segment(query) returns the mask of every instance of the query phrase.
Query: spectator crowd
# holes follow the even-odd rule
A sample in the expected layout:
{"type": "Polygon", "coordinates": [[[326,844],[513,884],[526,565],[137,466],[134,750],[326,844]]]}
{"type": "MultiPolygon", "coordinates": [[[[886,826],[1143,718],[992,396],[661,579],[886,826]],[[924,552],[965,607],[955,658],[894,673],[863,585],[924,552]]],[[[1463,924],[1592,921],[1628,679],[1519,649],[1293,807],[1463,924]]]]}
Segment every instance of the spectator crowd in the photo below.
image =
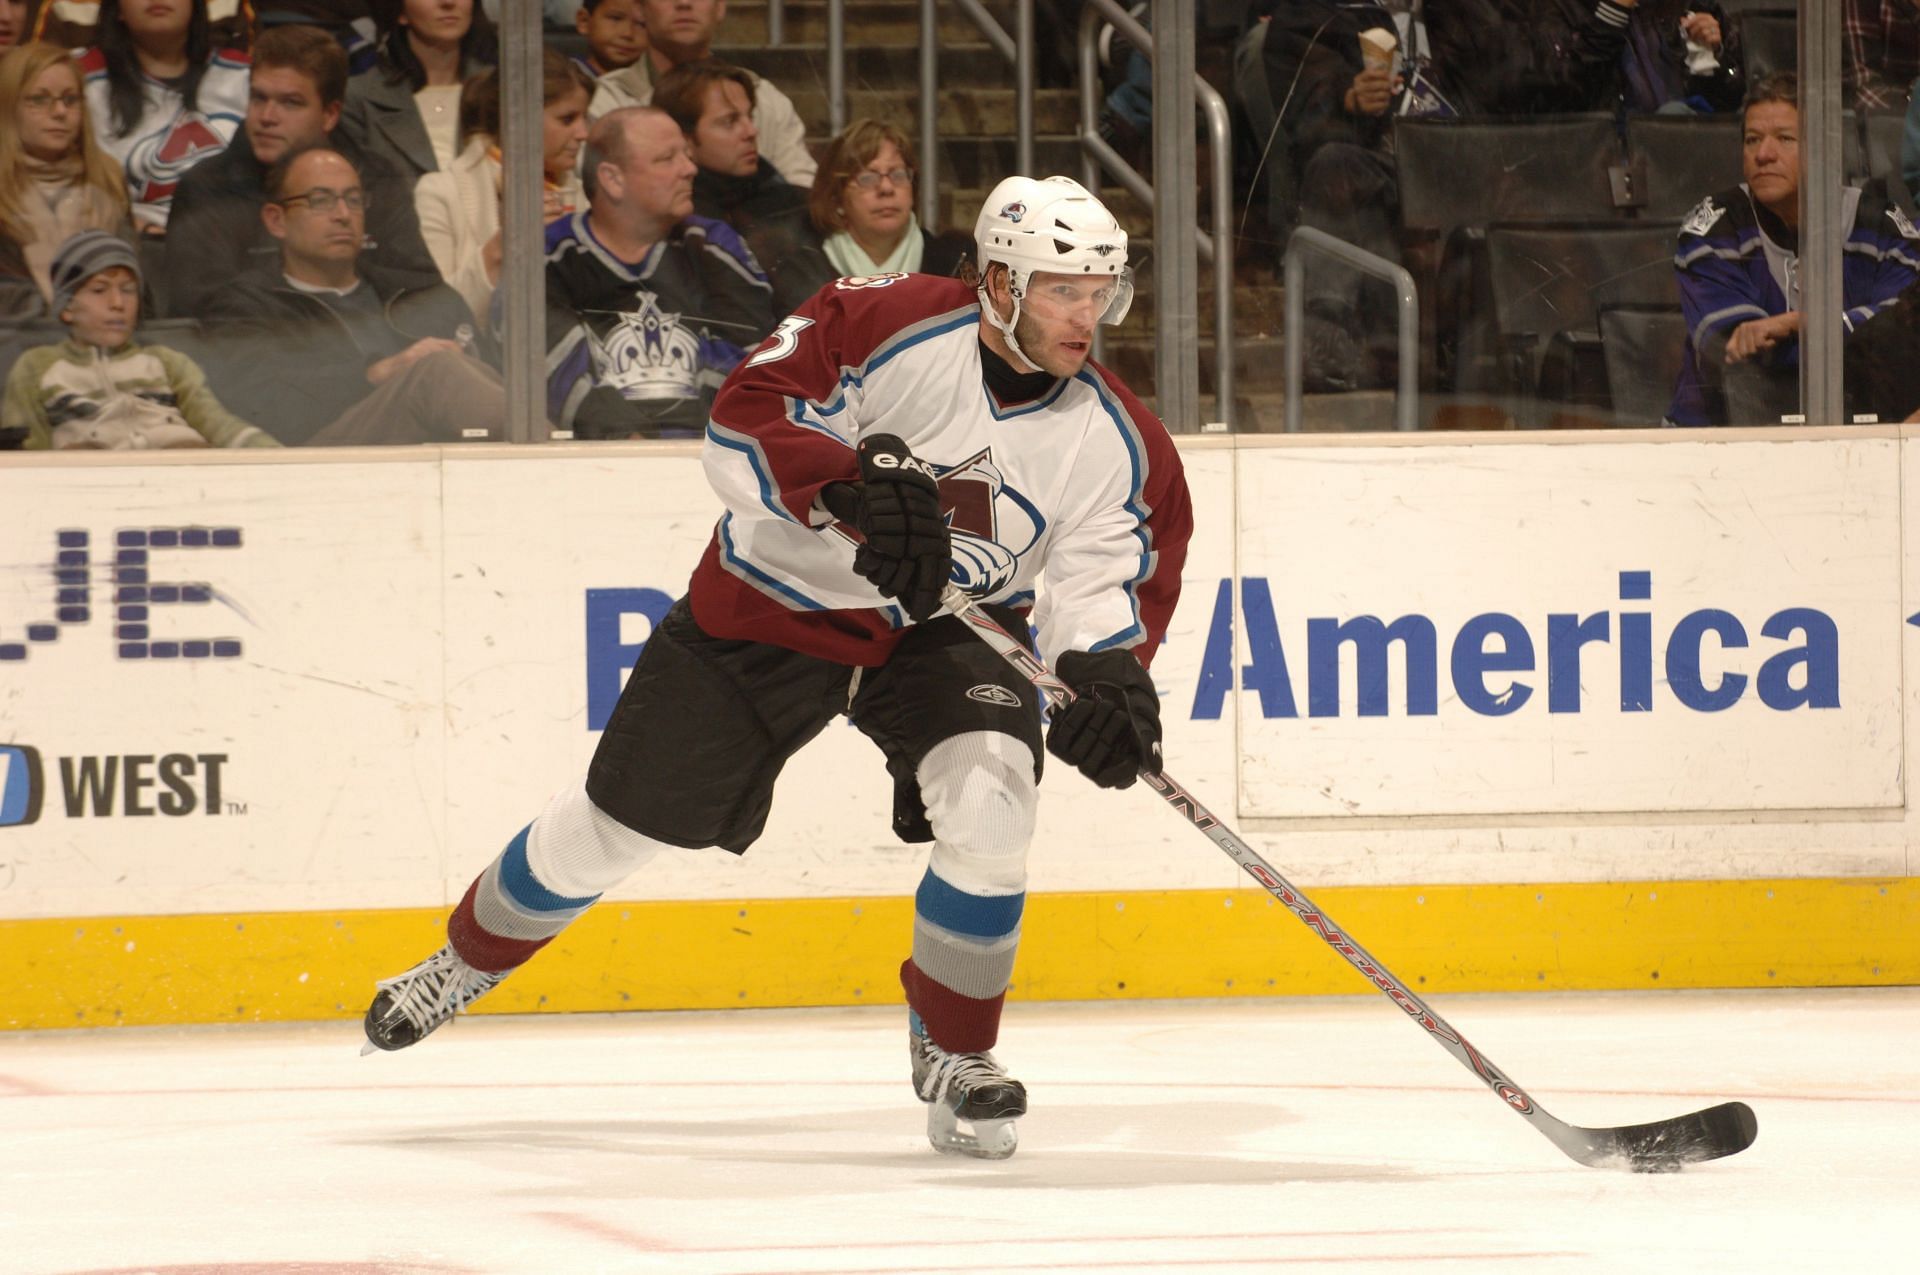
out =
{"type": "MultiPolygon", "coordinates": [[[[503,159],[499,32],[484,0],[0,0],[0,447],[164,447],[426,442],[502,437],[506,412],[500,370],[503,159]]],[[[723,61],[725,0],[545,0],[541,162],[549,423],[582,439],[696,436],[728,371],[816,289],[838,276],[899,271],[963,274],[971,240],[917,219],[918,158],[904,119],[857,118],[836,136],[810,138],[792,96],[759,72],[723,61]]],[[[1619,118],[1716,115],[1738,124],[1740,184],[1699,190],[1672,257],[1677,312],[1684,312],[1669,422],[1708,425],[1790,397],[1797,370],[1798,85],[1743,42],[1742,5],[1718,0],[1237,0],[1238,41],[1221,58],[1243,128],[1239,197],[1265,206],[1278,231],[1312,225],[1395,263],[1409,255],[1395,138],[1405,122],[1611,113],[1619,118]]],[[[1878,412],[1907,416],[1920,252],[1912,189],[1920,180],[1920,0],[1844,0],[1848,107],[1906,121],[1899,174],[1846,191],[1849,373],[1878,412]]],[[[1392,293],[1318,262],[1306,274],[1306,389],[1337,392],[1389,385],[1395,353],[1392,293]]],[[[1103,139],[1142,166],[1152,104],[1145,57],[1106,31],[1103,139]]],[[[1041,0],[1044,26],[1070,30],[1078,4],[1041,0]]]]}

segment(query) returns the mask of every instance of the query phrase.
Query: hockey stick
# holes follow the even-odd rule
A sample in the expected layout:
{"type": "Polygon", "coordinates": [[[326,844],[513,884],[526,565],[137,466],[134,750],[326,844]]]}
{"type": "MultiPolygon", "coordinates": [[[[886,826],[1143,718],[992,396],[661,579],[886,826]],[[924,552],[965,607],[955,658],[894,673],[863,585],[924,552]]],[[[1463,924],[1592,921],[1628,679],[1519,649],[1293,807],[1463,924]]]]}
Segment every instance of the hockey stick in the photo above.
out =
{"type": "MultiPolygon", "coordinates": [[[[1549,1114],[1407,986],[1353,940],[1249,846],[1169,775],[1143,772],[1140,777],[1178,813],[1213,842],[1497,1094],[1505,1102],[1572,1159],[1585,1166],[1625,1168],[1638,1172],[1664,1172],[1734,1154],[1750,1146],[1757,1135],[1757,1119],[1745,1103],[1734,1101],[1663,1121],[1619,1127],[1591,1128],[1570,1125],[1549,1114]]],[[[1075,693],[1017,638],[984,614],[960,588],[950,584],[942,595],[945,607],[1030,680],[1054,710],[1073,700],[1075,693]]]]}

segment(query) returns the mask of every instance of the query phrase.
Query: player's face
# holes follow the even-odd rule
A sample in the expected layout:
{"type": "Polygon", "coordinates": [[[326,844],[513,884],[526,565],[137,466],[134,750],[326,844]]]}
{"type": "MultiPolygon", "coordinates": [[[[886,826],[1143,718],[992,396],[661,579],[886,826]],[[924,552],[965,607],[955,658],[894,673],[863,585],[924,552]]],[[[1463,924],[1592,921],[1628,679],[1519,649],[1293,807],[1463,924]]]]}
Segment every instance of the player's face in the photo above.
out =
{"type": "Polygon", "coordinates": [[[1080,276],[1037,272],[1030,277],[1015,335],[1028,359],[1043,370],[1058,377],[1072,376],[1081,370],[1089,356],[1094,329],[1114,298],[1116,285],[1112,276],[1080,276]]]}
{"type": "Polygon", "coordinates": [[[757,172],[760,163],[751,105],[743,88],[733,81],[719,81],[709,85],[701,115],[696,123],[692,140],[693,156],[699,167],[727,176],[748,177],[757,172]]]}
{"type": "Polygon", "coordinates": [[[125,344],[132,334],[139,310],[139,283],[132,271],[124,267],[114,266],[95,274],[84,282],[60,317],[70,328],[72,336],[81,343],[112,349],[125,344]]]}
{"type": "Polygon", "coordinates": [[[589,131],[586,118],[589,100],[585,89],[573,87],[553,102],[546,105],[543,112],[543,148],[544,166],[547,177],[557,184],[563,184],[574,168],[578,153],[589,131]]]}
{"type": "Polygon", "coordinates": [[[1801,174],[1799,113],[1795,106],[1782,102],[1763,102],[1750,107],[1746,112],[1743,137],[1743,175],[1756,200],[1762,205],[1790,222],[1797,222],[1801,174]]]}
{"type": "Polygon", "coordinates": [[[648,49],[647,34],[637,0],[603,0],[590,14],[582,7],[576,18],[576,29],[587,38],[593,59],[602,70],[610,71],[631,65],[648,49]]]}
{"type": "Polygon", "coordinates": [[[277,162],[288,150],[321,142],[338,122],[341,104],[323,105],[318,87],[312,77],[292,67],[255,67],[250,76],[249,101],[245,127],[253,153],[264,166],[277,162]]]}
{"type": "Polygon", "coordinates": [[[77,74],[69,63],[61,62],[48,67],[26,85],[19,99],[15,120],[22,149],[37,159],[52,160],[63,158],[73,151],[81,130],[85,107],[77,74]]]}

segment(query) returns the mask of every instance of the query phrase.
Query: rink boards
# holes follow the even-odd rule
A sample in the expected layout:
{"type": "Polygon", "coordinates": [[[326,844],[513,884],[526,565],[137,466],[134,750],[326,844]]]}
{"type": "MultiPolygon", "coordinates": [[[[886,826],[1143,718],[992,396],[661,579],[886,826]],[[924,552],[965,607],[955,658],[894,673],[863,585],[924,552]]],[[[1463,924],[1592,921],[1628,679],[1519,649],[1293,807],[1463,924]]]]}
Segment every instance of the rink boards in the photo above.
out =
{"type": "MultiPolygon", "coordinates": [[[[1409,982],[1434,990],[1883,983],[1920,981],[1920,911],[1903,762],[1917,707],[1903,664],[1920,601],[1915,434],[1876,426],[1855,430],[1383,439],[1194,439],[1182,445],[1198,521],[1178,613],[1153,667],[1163,698],[1169,769],[1409,982]]],[[[717,512],[689,444],[154,457],[10,457],[0,483],[0,1026],[322,1017],[360,1011],[371,983],[437,946],[444,910],[512,832],[583,768],[628,666],[703,548],[717,512]]],[[[860,734],[836,725],[797,760],[781,783],[767,835],[749,856],[680,853],[632,879],[487,1003],[501,1011],[893,1002],[921,855],[891,838],[885,768],[860,734]]],[[[1360,991],[1358,977],[1145,790],[1108,794],[1049,768],[1016,994],[1043,999],[1360,991]]]]}

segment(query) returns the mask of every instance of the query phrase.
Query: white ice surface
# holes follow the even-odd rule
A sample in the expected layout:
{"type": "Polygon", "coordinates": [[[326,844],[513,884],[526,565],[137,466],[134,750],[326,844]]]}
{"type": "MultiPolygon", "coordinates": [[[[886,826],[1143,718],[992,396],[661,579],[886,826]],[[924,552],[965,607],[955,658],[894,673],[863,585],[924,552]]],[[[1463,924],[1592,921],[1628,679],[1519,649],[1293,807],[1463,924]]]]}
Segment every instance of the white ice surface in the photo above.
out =
{"type": "Polygon", "coordinates": [[[0,1034],[0,1272],[61,1272],[627,1272],[1324,1271],[1360,1275],[1471,1272],[1737,1272],[1741,1275],[1911,1272],[1920,1204],[1920,990],[1438,997],[1440,1011],[1559,1118],[1586,1125],[1641,1122],[1740,1097],[1757,1110],[1760,1138],[1747,1153],[1672,1176],[1636,1176],[1573,1165],[1380,996],[1283,1001],[1009,1006],[1000,1055],[1032,1092],[1019,1154],[1000,1164],[935,1156],[907,1081],[904,1016],[896,1009],[461,1019],[407,1053],[360,1058],[358,1024],[0,1034]]]}

